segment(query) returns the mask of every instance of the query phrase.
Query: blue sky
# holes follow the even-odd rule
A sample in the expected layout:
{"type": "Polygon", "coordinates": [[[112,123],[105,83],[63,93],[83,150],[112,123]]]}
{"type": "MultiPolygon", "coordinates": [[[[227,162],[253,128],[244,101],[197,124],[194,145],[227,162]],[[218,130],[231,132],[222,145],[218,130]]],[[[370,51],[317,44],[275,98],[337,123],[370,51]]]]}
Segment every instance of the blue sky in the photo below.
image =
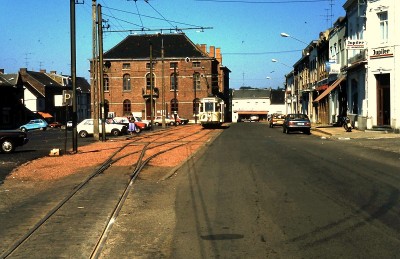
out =
{"type": "MultiPolygon", "coordinates": [[[[196,44],[205,44],[221,48],[223,64],[231,70],[230,79],[231,88],[237,89],[243,86],[250,86],[259,88],[283,86],[284,77],[291,69],[285,65],[292,66],[301,56],[301,51],[306,45],[300,41],[308,43],[317,38],[320,32],[326,30],[340,16],[346,15],[343,9],[344,0],[148,0],[98,0],[97,3],[103,6],[103,19],[107,20],[111,31],[126,30],[137,30],[143,28],[154,30],[176,28],[181,29],[203,27],[213,27],[202,32],[195,30],[182,30],[196,44]],[[290,38],[284,38],[279,35],[282,31],[301,41],[290,38]],[[279,62],[271,62],[274,58],[279,62]]],[[[5,69],[5,73],[14,73],[23,67],[37,71],[41,69],[52,70],[67,75],[71,74],[70,63],[70,0],[39,0],[35,1],[17,0],[0,0],[0,68],[5,69]]],[[[89,79],[89,61],[92,55],[92,41],[91,0],[79,0],[80,4],[76,4],[77,58],[77,75],[89,79]]],[[[104,32],[104,51],[108,50],[126,37],[129,32],[104,32]]],[[[153,31],[146,34],[157,33],[153,31]]]]}

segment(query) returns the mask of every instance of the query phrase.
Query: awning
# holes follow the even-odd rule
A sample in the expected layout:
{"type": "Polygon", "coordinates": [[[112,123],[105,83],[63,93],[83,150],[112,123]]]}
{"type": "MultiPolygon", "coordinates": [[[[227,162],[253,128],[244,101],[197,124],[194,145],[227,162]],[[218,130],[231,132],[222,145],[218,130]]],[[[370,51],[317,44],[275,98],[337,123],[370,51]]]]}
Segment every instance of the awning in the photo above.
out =
{"type": "Polygon", "coordinates": [[[331,85],[321,94],[312,102],[318,102],[326,96],[333,90],[347,77],[344,76],[342,76],[339,78],[331,85]]]}
{"type": "Polygon", "coordinates": [[[238,114],[241,115],[266,115],[268,114],[268,111],[237,111],[238,114]]]}
{"type": "Polygon", "coordinates": [[[50,114],[45,112],[36,112],[44,118],[44,119],[48,118],[52,118],[54,117],[50,114]]]}

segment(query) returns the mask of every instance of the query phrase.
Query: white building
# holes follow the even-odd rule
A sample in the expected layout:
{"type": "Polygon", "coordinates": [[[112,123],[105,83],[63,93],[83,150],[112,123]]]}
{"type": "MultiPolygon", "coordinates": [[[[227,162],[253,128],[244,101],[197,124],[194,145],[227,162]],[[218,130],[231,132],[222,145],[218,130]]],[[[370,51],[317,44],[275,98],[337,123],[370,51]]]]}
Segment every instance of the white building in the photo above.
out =
{"type": "Polygon", "coordinates": [[[232,122],[236,122],[241,121],[247,119],[252,115],[258,115],[261,120],[266,120],[268,115],[268,114],[277,113],[286,114],[285,94],[284,90],[278,91],[279,90],[263,89],[240,89],[238,90],[233,90],[232,95],[232,122]]]}
{"type": "Polygon", "coordinates": [[[368,67],[367,78],[366,99],[365,103],[366,109],[365,115],[368,119],[367,123],[369,128],[376,126],[380,127],[385,126],[390,127],[399,133],[400,129],[400,84],[396,79],[400,79],[400,66],[399,52],[400,38],[398,35],[400,32],[400,23],[398,23],[400,15],[400,4],[398,0],[368,0],[366,8],[366,19],[368,54],[368,67]]]}

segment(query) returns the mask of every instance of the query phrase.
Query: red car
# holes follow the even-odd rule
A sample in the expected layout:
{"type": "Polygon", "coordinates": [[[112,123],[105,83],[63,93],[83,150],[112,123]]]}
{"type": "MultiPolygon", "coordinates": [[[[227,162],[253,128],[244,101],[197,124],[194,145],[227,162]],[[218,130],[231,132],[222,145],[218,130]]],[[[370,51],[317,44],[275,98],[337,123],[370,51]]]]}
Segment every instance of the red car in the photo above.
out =
{"type": "Polygon", "coordinates": [[[61,128],[62,126],[63,125],[59,122],[52,122],[48,124],[49,127],[54,128],[61,128]]]}

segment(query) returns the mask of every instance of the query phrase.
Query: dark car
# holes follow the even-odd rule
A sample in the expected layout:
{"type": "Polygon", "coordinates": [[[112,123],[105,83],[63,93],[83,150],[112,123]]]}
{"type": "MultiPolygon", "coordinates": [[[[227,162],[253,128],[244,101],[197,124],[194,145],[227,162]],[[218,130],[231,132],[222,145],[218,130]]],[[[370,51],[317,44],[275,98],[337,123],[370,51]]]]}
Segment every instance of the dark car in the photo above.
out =
{"type": "Polygon", "coordinates": [[[289,132],[298,131],[300,131],[306,134],[310,134],[311,127],[311,123],[307,115],[305,114],[288,114],[285,119],[282,126],[283,130],[283,133],[285,133],[289,134],[289,132]]]}
{"type": "Polygon", "coordinates": [[[59,122],[55,122],[57,121],[53,122],[52,122],[48,124],[49,127],[54,128],[61,128],[62,126],[63,125],[59,122]]]}
{"type": "Polygon", "coordinates": [[[4,153],[10,153],[14,151],[17,146],[21,146],[27,143],[28,142],[27,133],[19,130],[0,130],[0,140],[1,152],[4,153]]]}

